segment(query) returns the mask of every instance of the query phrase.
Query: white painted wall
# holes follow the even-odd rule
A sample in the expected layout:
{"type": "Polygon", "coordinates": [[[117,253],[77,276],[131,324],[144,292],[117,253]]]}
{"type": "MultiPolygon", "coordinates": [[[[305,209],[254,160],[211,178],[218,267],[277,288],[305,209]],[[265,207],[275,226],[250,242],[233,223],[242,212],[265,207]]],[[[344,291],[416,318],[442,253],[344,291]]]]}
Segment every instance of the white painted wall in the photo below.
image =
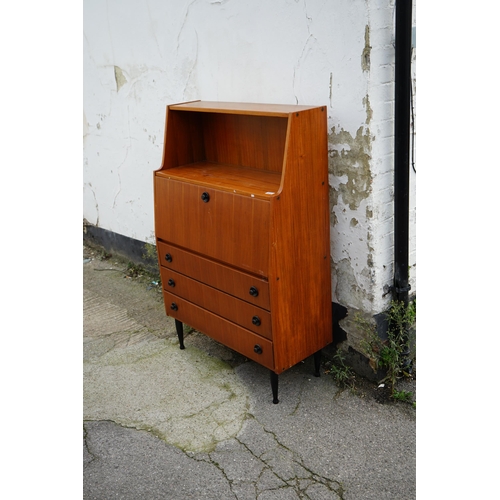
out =
{"type": "Polygon", "coordinates": [[[373,313],[382,311],[391,297],[383,297],[383,286],[392,283],[392,220],[394,56],[394,0],[190,0],[107,0],[84,0],[84,72],[83,143],[84,217],[90,222],[111,231],[143,241],[153,242],[154,225],[152,177],[161,160],[166,105],[196,99],[209,100],[328,105],[330,137],[330,178],[332,205],[331,240],[333,300],[347,307],[373,313]],[[342,169],[336,166],[340,157],[345,159],[342,169]]]}

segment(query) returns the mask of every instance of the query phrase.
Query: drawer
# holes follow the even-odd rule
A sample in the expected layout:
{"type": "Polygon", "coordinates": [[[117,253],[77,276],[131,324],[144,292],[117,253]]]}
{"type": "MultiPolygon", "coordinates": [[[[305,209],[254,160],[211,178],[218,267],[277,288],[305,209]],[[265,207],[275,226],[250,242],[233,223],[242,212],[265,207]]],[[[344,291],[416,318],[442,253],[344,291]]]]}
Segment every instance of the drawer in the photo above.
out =
{"type": "Polygon", "coordinates": [[[155,175],[155,229],[157,238],[191,250],[195,252],[262,276],[268,276],[270,217],[270,202],[266,200],[205,187],[155,175]]]}
{"type": "Polygon", "coordinates": [[[273,343],[269,340],[215,314],[171,293],[164,291],[164,299],[167,315],[172,317],[190,326],[232,349],[247,357],[272,370],[274,369],[273,347],[273,343]]]}
{"type": "Polygon", "coordinates": [[[272,339],[271,330],[271,316],[269,312],[190,278],[184,275],[167,268],[160,267],[161,276],[164,289],[172,294],[183,298],[197,305],[244,327],[267,338],[272,339]]]}
{"type": "Polygon", "coordinates": [[[269,285],[266,280],[236,270],[195,254],[171,244],[158,241],[159,260],[161,265],[216,288],[256,306],[270,311],[269,285]]]}

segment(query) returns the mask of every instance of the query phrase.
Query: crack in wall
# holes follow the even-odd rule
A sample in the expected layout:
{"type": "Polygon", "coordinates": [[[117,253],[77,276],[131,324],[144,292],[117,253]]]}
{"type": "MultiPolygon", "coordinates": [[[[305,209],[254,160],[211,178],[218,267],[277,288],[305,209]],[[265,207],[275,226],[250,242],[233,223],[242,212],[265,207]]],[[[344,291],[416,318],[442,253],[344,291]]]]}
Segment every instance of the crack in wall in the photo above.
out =
{"type": "MultiPolygon", "coordinates": [[[[183,90],[183,98],[186,98],[186,92],[190,83],[191,78],[196,67],[197,67],[198,59],[199,46],[198,39],[198,34],[196,30],[195,29],[196,41],[196,48],[195,57],[187,78],[185,86],[183,90]]],[[[194,87],[196,87],[195,84],[194,87]]]]}
{"type": "Polygon", "coordinates": [[[370,72],[370,56],[372,47],[370,45],[370,26],[366,24],[365,29],[365,34],[364,36],[365,40],[365,44],[362,52],[361,59],[361,67],[364,72],[370,72]]]}
{"type": "Polygon", "coordinates": [[[148,15],[151,26],[151,32],[155,41],[159,53],[161,58],[163,59],[163,55],[161,51],[154,27],[154,21],[151,12],[149,4],[149,1],[146,1],[147,11],[148,9],[148,15]]]}
{"type": "Polygon", "coordinates": [[[307,27],[309,35],[311,33],[310,28],[311,22],[312,24],[313,19],[312,17],[308,15],[307,11],[308,9],[306,0],[304,0],[304,11],[306,19],[307,27]]]}
{"type": "Polygon", "coordinates": [[[332,97],[333,81],[333,73],[331,72],[330,71],[329,89],[329,99],[330,107],[333,107],[332,97]]]}
{"type": "Polygon", "coordinates": [[[97,199],[95,192],[91,183],[86,183],[86,187],[87,185],[90,189],[93,195],[96,210],[97,214],[95,226],[98,227],[99,227],[99,207],[97,199]]]}
{"type": "Polygon", "coordinates": [[[307,56],[306,49],[308,45],[310,40],[312,39],[316,40],[316,38],[310,32],[305,42],[300,55],[295,66],[294,65],[293,78],[292,82],[293,80],[292,86],[294,90],[294,95],[296,102],[296,104],[299,104],[299,100],[295,92],[296,82],[297,73],[300,68],[301,65],[305,60],[307,56]]]}
{"type": "Polygon", "coordinates": [[[179,52],[180,42],[180,38],[183,31],[187,22],[187,21],[191,7],[197,2],[197,0],[193,0],[187,7],[183,22],[179,31],[177,38],[177,45],[176,49],[177,53],[179,52]]]}
{"type": "Polygon", "coordinates": [[[112,208],[115,209],[116,207],[116,202],[117,198],[121,192],[122,185],[121,180],[121,173],[120,171],[122,166],[126,163],[129,153],[129,152],[132,147],[132,140],[130,126],[130,116],[129,107],[127,104],[127,114],[128,136],[128,143],[126,146],[125,158],[123,160],[117,167],[118,185],[118,190],[113,200],[112,208]]]}
{"type": "Polygon", "coordinates": [[[299,100],[297,94],[295,90],[297,73],[301,65],[305,60],[307,56],[306,49],[311,39],[318,41],[316,38],[311,32],[310,26],[313,20],[313,18],[307,14],[307,4],[305,0],[304,1],[304,12],[306,20],[306,24],[308,35],[304,44],[300,55],[295,66],[294,66],[292,82],[292,87],[294,90],[294,95],[296,104],[299,104],[299,100]]]}
{"type": "Polygon", "coordinates": [[[125,158],[123,160],[118,166],[117,168],[118,182],[118,190],[115,195],[113,202],[112,208],[115,209],[116,207],[116,201],[121,192],[121,180],[120,169],[125,163],[128,157],[130,146],[131,145],[127,145],[126,148],[125,158]]]}

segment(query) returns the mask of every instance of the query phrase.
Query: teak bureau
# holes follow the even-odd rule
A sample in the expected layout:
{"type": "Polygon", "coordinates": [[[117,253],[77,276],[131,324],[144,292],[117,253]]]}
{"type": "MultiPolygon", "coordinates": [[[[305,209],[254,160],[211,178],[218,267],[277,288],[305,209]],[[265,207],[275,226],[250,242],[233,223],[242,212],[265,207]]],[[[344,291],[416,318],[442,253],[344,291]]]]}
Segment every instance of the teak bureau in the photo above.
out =
{"type": "Polygon", "coordinates": [[[316,375],[319,376],[320,350],[332,341],[328,174],[327,161],[327,112],[325,107],[196,101],[167,106],[162,166],[154,174],[155,230],[166,312],[175,319],[181,349],[184,348],[183,327],[185,323],[269,369],[274,403],[278,403],[278,374],[314,354],[316,375]]]}

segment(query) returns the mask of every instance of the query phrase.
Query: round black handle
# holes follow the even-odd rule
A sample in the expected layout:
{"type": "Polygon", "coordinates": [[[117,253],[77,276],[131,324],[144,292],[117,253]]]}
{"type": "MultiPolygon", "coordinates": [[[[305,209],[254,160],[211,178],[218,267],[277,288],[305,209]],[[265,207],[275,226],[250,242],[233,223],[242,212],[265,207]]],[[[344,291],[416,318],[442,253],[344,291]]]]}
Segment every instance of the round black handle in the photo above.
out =
{"type": "Polygon", "coordinates": [[[253,316],[252,321],[253,324],[257,326],[260,326],[261,322],[260,318],[257,316],[253,316]]]}
{"type": "Polygon", "coordinates": [[[171,254],[167,253],[165,256],[166,261],[168,262],[172,262],[172,258],[171,254]]]}
{"type": "Polygon", "coordinates": [[[168,285],[171,287],[175,287],[175,281],[173,279],[169,279],[168,281],[168,285]]]}
{"type": "Polygon", "coordinates": [[[254,352],[257,354],[262,354],[263,351],[261,346],[258,344],[257,343],[254,347],[254,352]]]}
{"type": "Polygon", "coordinates": [[[174,302],[173,302],[170,307],[172,310],[177,311],[178,309],[178,307],[176,303],[174,302]]]}
{"type": "Polygon", "coordinates": [[[208,192],[203,192],[201,196],[201,200],[206,203],[209,202],[210,198],[210,196],[208,192]]]}
{"type": "Polygon", "coordinates": [[[258,289],[253,286],[251,287],[250,288],[249,292],[251,296],[256,297],[259,295],[258,289]]]}

